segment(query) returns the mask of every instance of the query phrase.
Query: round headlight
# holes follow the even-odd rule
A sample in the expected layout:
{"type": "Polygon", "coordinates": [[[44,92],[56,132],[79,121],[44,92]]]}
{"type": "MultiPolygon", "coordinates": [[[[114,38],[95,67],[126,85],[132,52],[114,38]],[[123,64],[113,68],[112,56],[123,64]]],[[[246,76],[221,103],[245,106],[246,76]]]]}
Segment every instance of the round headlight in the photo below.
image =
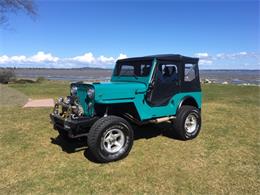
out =
{"type": "Polygon", "coordinates": [[[67,104],[72,104],[73,102],[73,100],[71,96],[67,96],[65,100],[63,101],[67,104]]]}
{"type": "Polygon", "coordinates": [[[77,95],[77,87],[76,86],[72,86],[71,89],[71,95],[73,95],[73,96],[77,95]]]}
{"type": "Polygon", "coordinates": [[[94,89],[90,88],[89,88],[87,92],[88,97],[91,99],[95,98],[94,97],[94,89]]]}
{"type": "Polygon", "coordinates": [[[57,101],[59,103],[63,102],[63,98],[61,97],[59,97],[57,101]]]}

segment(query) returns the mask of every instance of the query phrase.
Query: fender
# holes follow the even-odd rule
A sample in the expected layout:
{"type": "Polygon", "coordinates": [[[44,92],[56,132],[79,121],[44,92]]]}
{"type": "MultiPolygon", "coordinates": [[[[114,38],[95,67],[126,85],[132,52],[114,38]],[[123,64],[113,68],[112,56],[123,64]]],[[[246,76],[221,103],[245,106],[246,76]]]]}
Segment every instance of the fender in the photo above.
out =
{"type": "Polygon", "coordinates": [[[177,111],[178,111],[186,100],[191,99],[189,100],[193,101],[186,105],[191,105],[196,107],[196,108],[200,109],[198,105],[198,103],[194,97],[190,96],[184,96],[180,102],[178,106],[177,111]],[[195,102],[195,106],[194,104],[195,102]]]}

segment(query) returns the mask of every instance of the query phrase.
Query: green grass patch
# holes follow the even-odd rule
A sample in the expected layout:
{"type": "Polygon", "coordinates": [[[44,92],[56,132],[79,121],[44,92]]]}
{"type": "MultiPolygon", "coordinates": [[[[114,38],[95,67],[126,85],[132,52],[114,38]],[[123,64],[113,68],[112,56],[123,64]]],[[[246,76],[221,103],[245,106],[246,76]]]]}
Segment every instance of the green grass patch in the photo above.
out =
{"type": "MultiPolygon", "coordinates": [[[[141,131],[143,136],[136,140],[128,158],[117,162],[106,164],[97,164],[92,162],[87,153],[83,150],[72,152],[76,143],[69,144],[65,142],[53,142],[57,137],[57,132],[53,131],[52,127],[49,121],[49,114],[52,108],[33,108],[23,109],[19,106],[13,107],[7,107],[1,106],[0,113],[1,117],[0,126],[0,190],[1,194],[44,194],[48,193],[63,194],[86,194],[90,193],[97,194],[172,194],[176,193],[189,194],[259,194],[260,184],[259,165],[260,159],[259,153],[260,141],[259,131],[260,127],[260,88],[248,86],[218,85],[204,85],[203,90],[203,105],[202,114],[203,124],[201,134],[194,140],[185,142],[164,136],[165,126],[140,128],[135,131],[141,131]]],[[[12,84],[8,86],[21,92],[32,98],[52,98],[68,94],[69,82],[44,81],[40,83],[28,84],[12,84]]]]}
{"type": "Polygon", "coordinates": [[[28,96],[33,99],[42,98],[56,98],[61,96],[65,96],[69,94],[69,92],[70,82],[66,81],[58,81],[60,82],[55,81],[45,80],[41,80],[40,82],[34,83],[17,83],[9,84],[9,86],[20,91],[28,96]]]}

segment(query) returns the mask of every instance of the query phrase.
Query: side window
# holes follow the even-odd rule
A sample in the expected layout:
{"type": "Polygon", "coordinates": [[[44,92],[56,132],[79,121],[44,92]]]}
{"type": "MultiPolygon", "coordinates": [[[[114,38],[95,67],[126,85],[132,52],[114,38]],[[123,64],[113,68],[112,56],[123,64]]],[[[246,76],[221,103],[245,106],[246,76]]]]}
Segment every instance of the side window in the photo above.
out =
{"type": "Polygon", "coordinates": [[[159,65],[158,76],[160,78],[157,78],[163,82],[173,82],[177,80],[178,80],[178,70],[176,65],[174,64],[161,64],[159,65]]]}
{"type": "Polygon", "coordinates": [[[185,64],[185,72],[184,81],[188,82],[192,81],[196,78],[195,69],[195,64],[185,64]]]}

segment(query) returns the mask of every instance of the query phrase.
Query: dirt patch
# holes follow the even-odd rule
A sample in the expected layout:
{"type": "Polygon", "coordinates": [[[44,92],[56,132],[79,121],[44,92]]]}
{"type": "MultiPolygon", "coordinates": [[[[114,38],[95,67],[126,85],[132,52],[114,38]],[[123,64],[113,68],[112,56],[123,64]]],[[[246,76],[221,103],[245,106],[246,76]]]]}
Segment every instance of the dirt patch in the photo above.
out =
{"type": "Polygon", "coordinates": [[[23,107],[23,108],[34,107],[53,107],[54,105],[54,100],[52,99],[39,99],[35,100],[29,99],[29,100],[23,107]]]}

